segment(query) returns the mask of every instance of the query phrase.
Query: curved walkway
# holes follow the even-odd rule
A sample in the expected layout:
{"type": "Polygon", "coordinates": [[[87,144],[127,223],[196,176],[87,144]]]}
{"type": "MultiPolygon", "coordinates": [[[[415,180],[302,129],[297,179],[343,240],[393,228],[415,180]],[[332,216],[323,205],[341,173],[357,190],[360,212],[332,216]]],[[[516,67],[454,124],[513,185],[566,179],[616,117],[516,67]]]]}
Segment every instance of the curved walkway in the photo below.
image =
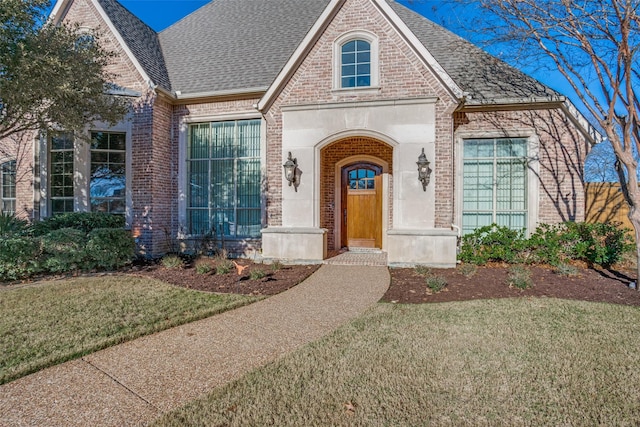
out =
{"type": "Polygon", "coordinates": [[[303,345],[319,338],[358,315],[381,298],[389,285],[389,272],[384,266],[323,265],[319,270],[301,284],[285,292],[248,306],[132,341],[33,374],[0,387],[0,424],[4,426],[40,425],[55,426],[119,426],[147,424],[163,413],[178,407],[203,394],[240,377],[247,372],[272,361],[303,345]]]}

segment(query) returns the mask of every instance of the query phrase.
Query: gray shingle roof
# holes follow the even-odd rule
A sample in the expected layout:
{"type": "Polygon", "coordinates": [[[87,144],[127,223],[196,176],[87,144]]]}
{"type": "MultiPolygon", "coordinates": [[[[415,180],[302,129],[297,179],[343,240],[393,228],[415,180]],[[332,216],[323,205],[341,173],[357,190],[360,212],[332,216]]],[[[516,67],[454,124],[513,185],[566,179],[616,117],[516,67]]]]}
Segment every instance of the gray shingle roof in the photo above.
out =
{"type": "Polygon", "coordinates": [[[160,33],[160,39],[173,89],[185,93],[194,93],[238,90],[261,87],[265,88],[273,82],[299,44],[328,4],[330,0],[214,0],[160,33]]]}
{"type": "MultiPolygon", "coordinates": [[[[179,91],[185,94],[240,91],[257,88],[266,88],[273,82],[292,54],[331,0],[214,0],[158,34],[125,9],[115,0],[98,0],[109,16],[129,47],[153,81],[168,90],[179,91]]],[[[393,9],[463,91],[470,95],[472,104],[508,101],[514,102],[540,98],[554,98],[560,95],[546,86],[419,14],[392,0],[387,0],[393,9]]]]}
{"type": "Polygon", "coordinates": [[[124,40],[128,47],[139,62],[143,69],[154,83],[168,90],[171,90],[171,83],[169,79],[157,33],[125,8],[116,0],[98,0],[98,1],[124,40]]]}
{"type": "Polygon", "coordinates": [[[560,95],[555,91],[517,69],[496,58],[478,47],[431,21],[419,14],[392,0],[388,0],[389,4],[420,41],[463,91],[467,92],[471,97],[469,103],[474,104],[508,100],[515,101],[537,98],[552,98],[560,95]]]}

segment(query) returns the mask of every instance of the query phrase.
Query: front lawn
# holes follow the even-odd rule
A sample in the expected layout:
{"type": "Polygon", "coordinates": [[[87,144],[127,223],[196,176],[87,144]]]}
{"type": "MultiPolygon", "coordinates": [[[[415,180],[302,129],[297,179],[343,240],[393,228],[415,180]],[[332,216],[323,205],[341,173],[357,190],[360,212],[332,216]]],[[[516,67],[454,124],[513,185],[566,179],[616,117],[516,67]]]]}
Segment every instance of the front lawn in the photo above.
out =
{"type": "Polygon", "coordinates": [[[177,288],[157,280],[128,276],[101,276],[47,282],[24,288],[0,290],[0,384],[4,383],[52,365],[84,355],[121,342],[203,318],[253,302],[259,298],[236,295],[220,295],[177,288]]]}
{"type": "Polygon", "coordinates": [[[416,305],[379,304],[360,317],[321,340],[213,392],[209,395],[167,415],[156,423],[161,426],[207,425],[242,426],[246,425],[311,426],[431,425],[435,426],[490,425],[640,425],[640,310],[636,307],[545,298],[519,298],[416,305]]]}

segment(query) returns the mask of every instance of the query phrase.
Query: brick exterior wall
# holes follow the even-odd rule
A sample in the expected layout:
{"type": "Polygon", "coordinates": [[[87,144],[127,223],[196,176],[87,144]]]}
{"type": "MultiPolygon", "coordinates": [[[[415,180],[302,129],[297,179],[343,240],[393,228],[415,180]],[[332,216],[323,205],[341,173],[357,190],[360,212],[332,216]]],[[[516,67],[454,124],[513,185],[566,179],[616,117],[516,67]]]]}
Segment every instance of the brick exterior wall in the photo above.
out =
{"type": "Polygon", "coordinates": [[[474,134],[481,136],[483,132],[499,132],[506,136],[515,137],[533,132],[539,138],[539,193],[538,222],[543,223],[554,223],[566,221],[585,221],[584,161],[589,149],[589,144],[585,138],[563,112],[558,109],[541,109],[537,110],[503,111],[464,113],[455,113],[455,127],[457,133],[474,134]]]}
{"type": "MultiPolygon", "coordinates": [[[[320,191],[321,202],[320,219],[321,227],[328,230],[327,244],[329,249],[340,249],[340,242],[335,242],[335,215],[340,215],[340,211],[336,213],[335,198],[336,173],[335,168],[336,164],[342,160],[349,157],[359,155],[366,155],[375,157],[381,159],[389,165],[388,173],[392,176],[393,154],[393,149],[384,143],[370,138],[354,137],[338,141],[326,147],[321,150],[320,191]]],[[[389,193],[387,203],[391,206],[392,195],[389,193]]]]}
{"type": "MultiPolygon", "coordinates": [[[[268,158],[267,178],[269,183],[268,204],[268,221],[271,226],[282,226],[281,210],[282,202],[281,174],[282,152],[282,106],[295,105],[436,97],[436,158],[431,183],[436,186],[436,227],[449,228],[453,214],[453,169],[452,112],[455,107],[452,97],[432,73],[422,63],[415,53],[390,24],[368,0],[347,0],[298,68],[265,114],[267,122],[268,158]],[[378,36],[380,89],[376,91],[333,91],[333,41],[342,35],[355,29],[366,30],[378,36]]],[[[327,207],[322,205],[321,214],[327,207]]]]}

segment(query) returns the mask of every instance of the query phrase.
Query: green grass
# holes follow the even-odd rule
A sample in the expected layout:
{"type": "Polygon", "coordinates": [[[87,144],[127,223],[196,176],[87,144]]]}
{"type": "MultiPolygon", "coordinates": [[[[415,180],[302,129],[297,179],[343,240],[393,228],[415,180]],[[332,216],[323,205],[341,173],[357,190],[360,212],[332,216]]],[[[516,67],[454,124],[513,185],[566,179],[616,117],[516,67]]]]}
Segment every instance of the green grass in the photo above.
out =
{"type": "Polygon", "coordinates": [[[93,278],[81,278],[44,283],[36,286],[9,290],[0,290],[0,384],[4,383],[52,365],[66,361],[127,340],[199,319],[253,302],[256,298],[233,295],[218,295],[177,288],[155,280],[126,276],[105,276],[93,278]]]}
{"type": "Polygon", "coordinates": [[[379,304],[359,318],[325,338],[215,391],[210,395],[166,416],[156,423],[161,426],[220,425],[336,426],[485,425],[497,426],[540,425],[640,425],[640,330],[640,308],[550,299],[503,299],[439,304],[409,305],[379,304]]]}

